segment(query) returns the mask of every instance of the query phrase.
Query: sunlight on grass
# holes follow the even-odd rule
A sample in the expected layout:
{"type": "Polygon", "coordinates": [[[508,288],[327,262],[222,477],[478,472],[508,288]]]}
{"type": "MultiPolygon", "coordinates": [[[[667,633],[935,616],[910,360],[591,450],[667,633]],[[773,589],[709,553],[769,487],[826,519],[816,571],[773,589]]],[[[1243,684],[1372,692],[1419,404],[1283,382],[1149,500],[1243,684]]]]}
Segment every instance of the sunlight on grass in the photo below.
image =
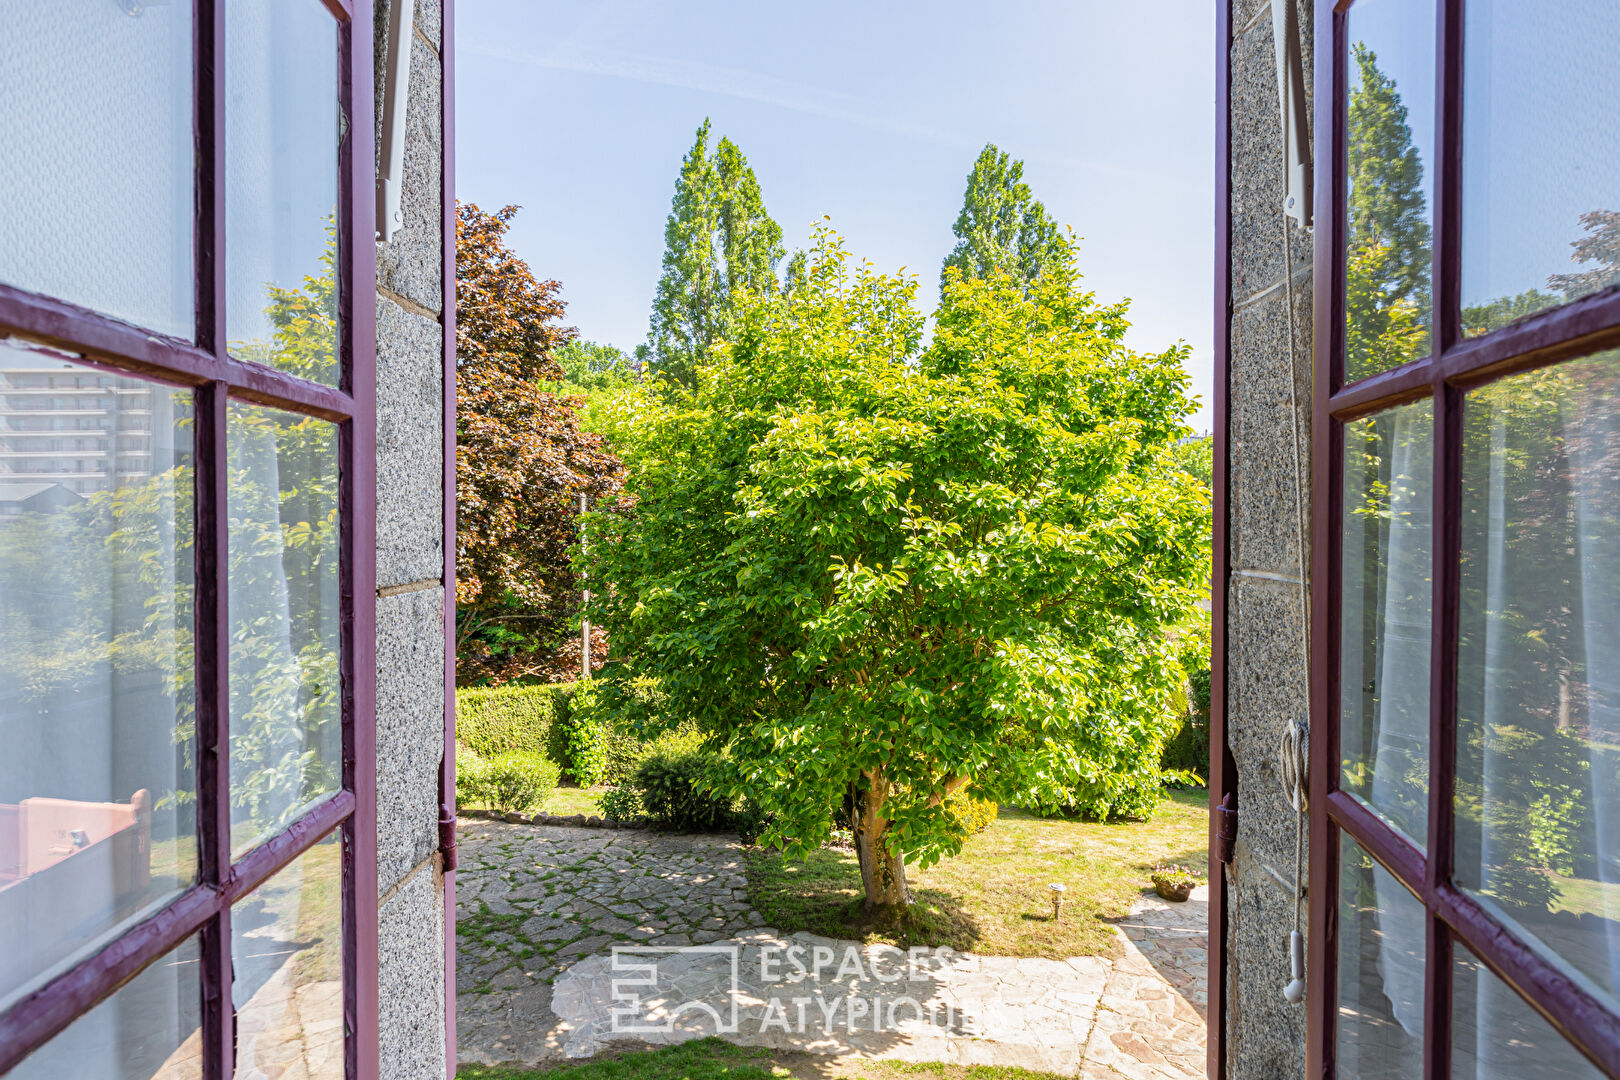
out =
{"type": "Polygon", "coordinates": [[[914,903],[905,925],[873,926],[861,919],[859,871],[853,852],[821,850],[804,860],[784,860],[775,852],[753,850],[748,853],[749,898],[771,926],[783,933],[804,930],[835,937],[954,948],[995,955],[1063,957],[1110,954],[1118,947],[1111,925],[1103,920],[1125,916],[1132,903],[1151,890],[1147,873],[1159,862],[1175,862],[1201,871],[1207,862],[1207,793],[1169,792],[1152,822],[1100,823],[1043,818],[1005,807],[996,823],[969,840],[961,855],[924,870],[907,867],[914,903]],[[1049,885],[1056,881],[1068,886],[1061,919],[1052,921],[1049,885]]]}

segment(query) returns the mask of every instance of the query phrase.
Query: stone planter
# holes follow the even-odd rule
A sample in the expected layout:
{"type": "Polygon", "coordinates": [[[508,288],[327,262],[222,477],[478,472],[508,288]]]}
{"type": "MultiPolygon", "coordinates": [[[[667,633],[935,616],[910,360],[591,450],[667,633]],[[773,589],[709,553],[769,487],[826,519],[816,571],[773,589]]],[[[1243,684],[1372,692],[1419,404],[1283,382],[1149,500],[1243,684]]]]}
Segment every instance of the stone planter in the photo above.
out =
{"type": "Polygon", "coordinates": [[[1155,882],[1155,888],[1158,895],[1163,899],[1174,902],[1183,902],[1187,901],[1196,883],[1190,882],[1179,884],[1161,883],[1155,882]]]}

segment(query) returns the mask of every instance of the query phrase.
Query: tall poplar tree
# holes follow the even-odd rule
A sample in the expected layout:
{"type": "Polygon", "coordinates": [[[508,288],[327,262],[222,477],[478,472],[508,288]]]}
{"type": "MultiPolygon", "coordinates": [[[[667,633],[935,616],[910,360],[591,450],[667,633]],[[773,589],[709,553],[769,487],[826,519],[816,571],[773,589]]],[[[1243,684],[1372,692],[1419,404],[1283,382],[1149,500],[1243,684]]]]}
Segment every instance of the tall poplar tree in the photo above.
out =
{"type": "Polygon", "coordinates": [[[1008,272],[1026,288],[1061,269],[1068,250],[1058,225],[1022,178],[1024,164],[987,142],[968,177],[963,206],[953,230],[959,241],[943,262],[941,278],[942,296],[945,287],[946,271],[955,266],[965,278],[985,278],[998,269],[1008,272]]]}
{"type": "Polygon", "coordinates": [[[736,313],[734,294],[743,289],[767,294],[777,290],[776,265],[783,257],[782,230],[767,214],[757,179],[738,147],[725,137],[709,152],[710,122],[706,119],[698,129],[695,143],[683,161],[666,226],[666,249],[651,318],[648,355],[655,369],[690,384],[698,358],[724,336],[736,313]]]}

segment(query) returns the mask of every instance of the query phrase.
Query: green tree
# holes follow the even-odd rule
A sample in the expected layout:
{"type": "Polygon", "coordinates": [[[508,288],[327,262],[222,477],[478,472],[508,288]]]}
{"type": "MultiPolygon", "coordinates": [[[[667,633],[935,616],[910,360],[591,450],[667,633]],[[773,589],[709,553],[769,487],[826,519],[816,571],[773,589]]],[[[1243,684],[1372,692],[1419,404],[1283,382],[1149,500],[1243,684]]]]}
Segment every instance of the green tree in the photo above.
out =
{"type": "Polygon", "coordinates": [[[1152,813],[1158,799],[1160,747],[1177,725],[1173,703],[1184,679],[1168,629],[1188,615],[1202,597],[1208,570],[1205,504],[1196,481],[1174,464],[1171,445],[1188,431],[1184,346],[1142,357],[1123,348],[1126,305],[1104,306],[1078,287],[1072,256],[1028,286],[1001,271],[983,279],[950,272],[931,344],[925,349],[914,279],[856,270],[831,230],[820,228],[803,286],[787,294],[750,294],[740,307],[736,334],[696,368],[693,391],[675,397],[637,388],[622,396],[612,432],[626,459],[628,497],[617,511],[586,516],[593,620],[607,626],[628,675],[657,678],[667,717],[691,717],[724,756],[716,787],[761,809],[770,820],[762,838],[797,855],[818,847],[840,808],[853,822],[869,908],[906,904],[904,861],[931,862],[960,850],[964,837],[942,802],[970,782],[979,795],[1004,802],[1070,804],[1095,815],[1152,813]]]}
{"type": "Polygon", "coordinates": [[[663,268],[654,301],[649,339],[649,357],[658,371],[690,384],[696,364],[726,335],[734,320],[738,294],[745,290],[766,293],[777,291],[776,265],[784,255],[781,229],[767,214],[757,180],[739,148],[726,137],[709,153],[710,122],[706,119],[698,130],[694,146],[683,161],[666,226],[663,268]]]}
{"type": "Polygon", "coordinates": [[[947,272],[954,268],[967,277],[986,277],[996,270],[1004,270],[1027,289],[1043,276],[1062,273],[1068,256],[1068,243],[1057,224],[1040,201],[1034,199],[1029,185],[1022,180],[1024,164],[987,142],[968,177],[963,206],[952,231],[959,240],[943,263],[941,274],[941,296],[948,287],[947,272]]]}
{"type": "Polygon", "coordinates": [[[589,394],[606,390],[617,390],[638,381],[639,372],[634,359],[613,345],[575,338],[558,349],[555,358],[563,373],[562,387],[566,390],[589,394]]]}
{"type": "Polygon", "coordinates": [[[1378,69],[1376,54],[1360,42],[1352,49],[1359,76],[1349,101],[1347,303],[1347,378],[1356,380],[1420,357],[1428,352],[1430,248],[1431,232],[1427,218],[1422,161],[1412,140],[1407,111],[1395,83],[1378,69]]]}

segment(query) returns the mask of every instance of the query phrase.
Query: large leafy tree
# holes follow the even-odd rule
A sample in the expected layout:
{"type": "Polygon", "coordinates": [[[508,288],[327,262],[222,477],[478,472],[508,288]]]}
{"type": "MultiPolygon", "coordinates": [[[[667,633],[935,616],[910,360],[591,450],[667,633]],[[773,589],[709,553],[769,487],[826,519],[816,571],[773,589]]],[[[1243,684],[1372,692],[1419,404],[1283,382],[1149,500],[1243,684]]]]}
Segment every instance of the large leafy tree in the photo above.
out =
{"type": "Polygon", "coordinates": [[[1412,139],[1407,109],[1394,82],[1378,68],[1376,54],[1360,42],[1352,49],[1359,79],[1349,99],[1347,298],[1347,377],[1354,380],[1420,357],[1428,352],[1430,248],[1431,234],[1423,189],[1423,164],[1412,139]]]}
{"type": "Polygon", "coordinates": [[[948,287],[947,274],[952,268],[969,277],[985,277],[998,270],[1006,272],[1027,289],[1044,276],[1064,273],[1069,246],[1058,225],[1023,179],[1024,164],[987,142],[968,177],[963,205],[953,229],[958,242],[942,263],[941,293],[948,287]]]}
{"type": "Polygon", "coordinates": [[[739,148],[726,137],[710,152],[710,122],[706,119],[697,131],[695,143],[683,161],[666,226],[666,248],[651,317],[648,357],[658,370],[682,382],[691,382],[696,363],[727,333],[735,318],[737,296],[744,290],[768,293],[777,289],[776,265],[784,255],[781,229],[767,213],[757,179],[739,148]]]}
{"type": "Polygon", "coordinates": [[[745,299],[734,336],[697,367],[694,387],[679,395],[637,389],[622,397],[613,435],[625,451],[632,508],[587,517],[590,577],[607,585],[592,602],[593,619],[606,625],[629,675],[657,678],[669,716],[693,717],[726,756],[721,788],[767,811],[766,841],[802,854],[827,839],[837,807],[853,821],[868,906],[905,905],[905,860],[929,862],[959,850],[964,838],[941,804],[969,782],[984,797],[1023,803],[1072,804],[1095,815],[1151,813],[1157,799],[1160,745],[1176,725],[1171,704],[1183,679],[1168,630],[1196,606],[1207,578],[1207,506],[1196,481],[1174,463],[1171,449],[1189,409],[1183,347],[1144,357],[1124,349],[1125,305],[1104,306],[1078,287],[1072,256],[1028,285],[1000,271],[985,279],[950,273],[931,345],[923,349],[915,280],[851,269],[841,242],[823,230],[799,289],[745,299]]]}
{"type": "Polygon", "coordinates": [[[505,679],[541,673],[577,608],[578,587],[566,554],[575,537],[579,494],[596,500],[617,491],[622,469],[598,436],[580,431],[577,412],[581,399],[547,391],[565,374],[554,355],[576,337],[576,330],[561,323],[565,308],[556,281],[537,281],[527,264],[506,246],[505,235],[518,208],[509,206],[491,215],[468,203],[457,208],[457,438],[458,442],[457,619],[458,673],[464,681],[505,679]]]}

